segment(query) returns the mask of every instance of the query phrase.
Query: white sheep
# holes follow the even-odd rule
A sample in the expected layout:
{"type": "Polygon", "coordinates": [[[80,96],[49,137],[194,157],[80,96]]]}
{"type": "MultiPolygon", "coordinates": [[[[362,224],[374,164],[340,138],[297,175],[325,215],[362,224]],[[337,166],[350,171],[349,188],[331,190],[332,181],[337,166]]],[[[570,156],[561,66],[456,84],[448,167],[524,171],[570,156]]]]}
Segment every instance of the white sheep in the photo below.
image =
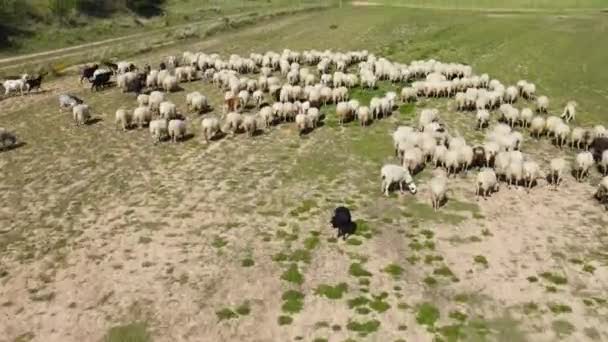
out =
{"type": "Polygon", "coordinates": [[[266,129],[271,125],[274,120],[274,116],[273,114],[272,107],[268,106],[263,106],[258,113],[258,115],[260,118],[263,124],[263,128],[266,129]]]}
{"type": "Polygon", "coordinates": [[[407,103],[416,101],[417,99],[417,92],[414,88],[410,87],[403,87],[401,91],[401,99],[403,102],[407,102],[407,103]]]}
{"type": "Polygon", "coordinates": [[[592,136],[593,134],[593,138],[598,138],[607,137],[608,135],[608,130],[602,125],[596,125],[595,127],[594,125],[592,136]]]}
{"type": "Polygon", "coordinates": [[[247,90],[243,90],[238,93],[239,103],[239,110],[242,110],[246,108],[248,104],[250,95],[248,91],[247,90]]]}
{"type": "Polygon", "coordinates": [[[371,120],[371,115],[370,108],[366,106],[360,106],[357,111],[357,117],[359,121],[361,126],[366,126],[371,120]]]}
{"type": "Polygon", "coordinates": [[[529,189],[531,188],[533,184],[538,178],[542,178],[542,174],[539,166],[537,162],[531,161],[525,161],[523,164],[523,176],[524,186],[529,189]]]}
{"type": "Polygon", "coordinates": [[[220,123],[218,119],[214,117],[206,117],[208,118],[204,118],[201,122],[201,128],[203,139],[204,137],[205,142],[208,142],[209,140],[214,138],[220,130],[220,123]]]}
{"type": "Polygon", "coordinates": [[[570,128],[567,124],[563,123],[559,122],[554,129],[555,140],[558,147],[562,148],[564,144],[566,144],[568,138],[570,134],[570,128]]]}
{"type": "Polygon", "coordinates": [[[24,92],[29,90],[29,86],[25,78],[20,79],[12,80],[7,80],[2,83],[3,86],[5,90],[5,95],[9,95],[12,91],[13,92],[19,91],[21,95],[24,95],[24,92]]]}
{"type": "Polygon", "coordinates": [[[477,127],[478,129],[482,129],[483,127],[487,126],[490,118],[490,114],[488,110],[484,109],[482,109],[477,111],[476,117],[477,123],[477,127]]]}
{"type": "Polygon", "coordinates": [[[477,200],[481,195],[485,199],[491,192],[495,192],[499,190],[499,186],[497,178],[495,171],[489,168],[484,168],[478,173],[476,183],[476,192],[477,200]]]}
{"type": "Polygon", "coordinates": [[[586,145],[587,141],[588,133],[584,128],[579,127],[575,127],[571,132],[570,139],[571,145],[572,147],[576,147],[577,149],[581,149],[581,144],[586,145]]]}
{"type": "Polygon", "coordinates": [[[168,133],[168,125],[167,120],[163,119],[158,119],[150,121],[149,126],[149,130],[155,144],[161,141],[168,133]]]}
{"type": "Polygon", "coordinates": [[[186,122],[183,120],[177,119],[173,119],[168,122],[168,129],[167,127],[168,134],[172,141],[173,142],[175,143],[179,140],[185,139],[187,128],[186,122]]]}
{"type": "Polygon", "coordinates": [[[508,183],[509,187],[513,185],[517,186],[523,179],[523,160],[514,160],[511,154],[511,159],[509,164],[506,170],[506,179],[508,183]]]}
{"type": "Polygon", "coordinates": [[[306,114],[308,118],[308,122],[309,122],[312,128],[316,128],[318,124],[320,117],[320,112],[318,108],[312,107],[307,110],[306,114]]]}
{"type": "Polygon", "coordinates": [[[602,154],[601,158],[599,162],[599,165],[602,170],[602,172],[604,176],[608,175],[608,150],[604,150],[602,154]]]}
{"type": "Polygon", "coordinates": [[[151,119],[151,113],[149,107],[145,106],[141,106],[134,109],[133,114],[133,122],[141,129],[144,125],[149,123],[151,119]]]}
{"type": "Polygon", "coordinates": [[[261,103],[264,101],[264,96],[263,91],[259,90],[255,90],[252,95],[252,98],[257,108],[260,108],[261,103]]]}
{"type": "Polygon", "coordinates": [[[162,82],[162,87],[165,92],[170,92],[174,91],[178,89],[178,81],[176,77],[174,76],[169,75],[164,78],[162,82]]]}
{"type": "Polygon", "coordinates": [[[141,94],[137,96],[137,101],[139,106],[148,106],[149,102],[149,95],[145,94],[141,94]]]}
{"type": "Polygon", "coordinates": [[[575,178],[580,182],[587,175],[589,170],[594,163],[594,161],[592,153],[587,151],[576,154],[575,163],[575,178]]]}
{"type": "Polygon", "coordinates": [[[115,116],[115,123],[117,126],[117,128],[120,127],[125,131],[129,129],[131,125],[133,119],[132,114],[131,112],[121,108],[116,111],[115,116]]]}
{"type": "Polygon", "coordinates": [[[296,126],[298,130],[300,135],[303,134],[310,125],[308,122],[308,116],[305,114],[300,113],[296,115],[295,120],[296,126]]]}
{"type": "Polygon", "coordinates": [[[150,93],[148,105],[151,111],[154,112],[158,112],[160,107],[160,104],[165,101],[165,95],[163,92],[157,91],[153,91],[150,93]]]}
{"type": "Polygon", "coordinates": [[[248,115],[243,115],[242,126],[245,132],[251,137],[254,135],[257,130],[257,116],[253,114],[246,114],[248,115]]]}
{"type": "Polygon", "coordinates": [[[546,123],[544,118],[540,116],[537,116],[532,119],[530,126],[530,131],[531,135],[537,138],[538,138],[543,134],[544,134],[546,123]]]}
{"type": "Polygon", "coordinates": [[[410,192],[414,195],[417,191],[417,188],[411,175],[407,169],[401,166],[392,164],[385,164],[381,169],[381,177],[382,181],[381,190],[386,196],[389,196],[389,190],[391,185],[397,183],[401,192],[403,193],[403,183],[406,183],[410,192]]]}
{"type": "Polygon", "coordinates": [[[561,116],[566,122],[569,122],[575,120],[576,114],[576,107],[579,105],[574,101],[569,101],[566,105],[563,112],[561,116]]]}
{"type": "Polygon", "coordinates": [[[198,96],[194,96],[191,100],[191,109],[195,112],[200,114],[207,110],[209,108],[207,98],[203,95],[199,94],[198,96]]]}
{"type": "Polygon", "coordinates": [[[484,143],[483,147],[485,155],[485,165],[486,167],[490,167],[496,156],[499,152],[500,150],[500,145],[497,143],[493,141],[489,141],[485,143],[484,143]]]}
{"type": "Polygon", "coordinates": [[[223,126],[222,131],[226,132],[230,132],[233,136],[236,133],[241,126],[242,125],[243,119],[242,115],[239,113],[233,112],[231,112],[226,115],[224,127],[223,126]]]}
{"type": "Polygon", "coordinates": [[[528,108],[523,108],[520,113],[520,119],[522,127],[528,127],[532,120],[534,115],[532,109],[528,108]]]}
{"type": "Polygon", "coordinates": [[[567,164],[564,158],[553,158],[550,162],[549,182],[554,185],[554,189],[558,187],[562,180],[563,173],[565,172],[567,164]]]}
{"type": "Polygon", "coordinates": [[[454,174],[457,173],[459,165],[460,165],[459,160],[459,151],[456,149],[448,149],[446,153],[445,154],[445,159],[444,163],[447,170],[448,178],[450,174],[454,174]]]}
{"type": "Polygon", "coordinates": [[[446,154],[448,151],[447,147],[444,145],[436,145],[433,150],[432,155],[432,162],[435,167],[443,166],[445,163],[445,158],[446,154]]]}
{"type": "Polygon", "coordinates": [[[511,104],[517,101],[518,95],[519,93],[517,88],[513,86],[510,86],[506,88],[505,101],[506,102],[511,104]]]}
{"type": "Polygon", "coordinates": [[[72,109],[73,115],[73,119],[78,127],[80,125],[83,124],[87,124],[90,118],[90,109],[88,105],[84,104],[77,104],[79,105],[75,105],[72,109]]]}
{"type": "Polygon", "coordinates": [[[339,102],[336,107],[336,115],[338,119],[338,123],[341,125],[346,121],[348,121],[351,117],[351,109],[348,103],[346,102],[339,102]]]}
{"type": "Polygon", "coordinates": [[[468,169],[471,165],[473,161],[474,152],[472,147],[467,145],[462,145],[458,150],[458,161],[460,166],[463,171],[467,172],[468,169]]]}
{"type": "Polygon", "coordinates": [[[537,98],[536,103],[536,111],[540,113],[547,113],[549,105],[549,100],[547,96],[541,96],[537,98]]]}
{"type": "Polygon", "coordinates": [[[446,199],[446,195],[448,190],[448,181],[444,174],[434,177],[430,180],[429,184],[432,206],[435,211],[439,208],[446,199]]]}
{"type": "Polygon", "coordinates": [[[410,173],[415,174],[422,166],[424,162],[423,153],[421,149],[417,147],[409,148],[404,151],[403,156],[403,167],[407,168],[410,173]]]}
{"type": "Polygon", "coordinates": [[[169,101],[165,101],[161,103],[160,102],[159,111],[160,117],[167,120],[176,119],[178,116],[177,112],[177,108],[175,104],[169,101]]]}

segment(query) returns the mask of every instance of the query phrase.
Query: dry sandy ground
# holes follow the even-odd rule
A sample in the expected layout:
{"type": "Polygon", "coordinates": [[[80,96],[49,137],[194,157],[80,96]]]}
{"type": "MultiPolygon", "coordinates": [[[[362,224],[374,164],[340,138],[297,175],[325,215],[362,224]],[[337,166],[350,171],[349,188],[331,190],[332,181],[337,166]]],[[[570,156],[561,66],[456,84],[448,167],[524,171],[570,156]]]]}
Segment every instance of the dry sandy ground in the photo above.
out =
{"type": "MultiPolygon", "coordinates": [[[[155,341],[312,341],[317,337],[339,342],[351,338],[368,341],[429,341],[442,334],[417,322],[421,303],[433,303],[441,313],[435,327],[462,324],[463,340],[544,341],[608,340],[608,279],[606,246],[608,214],[591,199],[595,187],[567,178],[558,191],[550,191],[543,182],[529,192],[504,186],[489,199],[476,202],[471,185],[475,172],[451,180],[450,201],[438,214],[431,214],[425,177],[418,178],[420,193],[384,198],[379,191],[378,165],[355,155],[335,161],[336,148],[352,143],[352,128],[324,127],[301,139],[292,124],[284,124],[252,139],[240,135],[205,144],[196,137],[182,144],[152,146],[145,131],[116,132],[112,124],[113,100],[127,98],[117,92],[94,101],[102,122],[78,129],[55,110],[55,97],[60,91],[80,91],[74,77],[52,81],[43,94],[0,101],[1,118],[25,131],[27,146],[0,154],[0,247],[0,341],[101,341],[111,327],[138,321],[146,321],[155,341]],[[360,245],[330,239],[336,235],[327,224],[333,207],[345,203],[353,208],[356,218],[364,220],[374,231],[370,239],[359,237],[360,245]],[[297,262],[305,281],[300,286],[281,279],[290,262],[273,262],[273,255],[301,250],[318,231],[319,245],[310,249],[310,259],[297,262]],[[282,326],[276,320],[283,314],[281,294],[290,288],[305,294],[302,312],[292,314],[293,323],[282,326]],[[346,303],[351,298],[385,293],[389,308],[361,315],[346,303]],[[363,337],[347,328],[349,321],[374,320],[381,322],[378,331],[363,337]],[[342,298],[332,300],[315,293],[320,284],[336,285],[344,281],[349,288],[342,298]],[[217,310],[236,307],[248,301],[252,312],[234,319],[218,321],[217,310]],[[371,274],[368,285],[348,272],[354,262],[361,262],[371,274]],[[390,264],[397,264],[404,270],[397,278],[383,271],[390,264]],[[544,271],[566,277],[566,283],[541,276],[544,271]],[[469,318],[461,324],[448,313],[459,311],[469,318]],[[454,276],[445,276],[436,270],[446,265],[454,276]],[[333,176],[321,171],[328,165],[337,171],[333,176]],[[252,267],[242,267],[244,258],[255,261],[252,267]],[[487,266],[474,261],[475,256],[484,256],[487,266]],[[434,286],[424,281],[430,276],[438,282],[434,286]]],[[[399,119],[392,118],[369,129],[389,132],[399,119]]],[[[390,136],[382,136],[390,150],[390,136]]]]}

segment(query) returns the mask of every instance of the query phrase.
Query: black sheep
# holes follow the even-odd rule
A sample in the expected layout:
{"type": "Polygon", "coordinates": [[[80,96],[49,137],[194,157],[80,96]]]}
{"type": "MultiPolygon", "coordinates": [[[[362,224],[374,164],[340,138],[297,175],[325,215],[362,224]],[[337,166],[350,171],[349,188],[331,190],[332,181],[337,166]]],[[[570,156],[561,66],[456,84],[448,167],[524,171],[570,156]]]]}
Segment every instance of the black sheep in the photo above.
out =
{"type": "Polygon", "coordinates": [[[345,207],[341,206],[334,209],[334,214],[330,222],[333,228],[338,228],[338,238],[343,237],[344,240],[346,240],[347,236],[353,234],[356,229],[356,225],[351,219],[351,215],[349,209],[345,207]]]}
{"type": "Polygon", "coordinates": [[[599,137],[594,139],[590,146],[590,151],[593,155],[596,162],[600,161],[602,157],[603,152],[608,149],[608,138],[603,137],[599,137]]]}
{"type": "Polygon", "coordinates": [[[99,66],[96,64],[93,65],[84,67],[81,71],[80,83],[82,83],[83,80],[87,79],[87,80],[91,78],[96,70],[97,70],[99,66]]]}
{"type": "Polygon", "coordinates": [[[33,90],[34,89],[40,89],[43,77],[46,75],[44,74],[42,74],[32,79],[27,79],[26,82],[28,85],[28,92],[33,90]]]}
{"type": "Polygon", "coordinates": [[[111,77],[112,73],[110,72],[107,72],[103,73],[98,73],[94,78],[92,77],[88,79],[91,83],[91,90],[98,90],[103,87],[109,84],[109,81],[111,77]]]}

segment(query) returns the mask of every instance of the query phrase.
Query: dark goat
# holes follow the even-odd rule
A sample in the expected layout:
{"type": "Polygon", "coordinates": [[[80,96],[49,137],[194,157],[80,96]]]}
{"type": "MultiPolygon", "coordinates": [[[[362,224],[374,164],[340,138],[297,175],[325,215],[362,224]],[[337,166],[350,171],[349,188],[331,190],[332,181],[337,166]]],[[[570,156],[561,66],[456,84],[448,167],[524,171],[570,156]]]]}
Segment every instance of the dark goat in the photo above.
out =
{"type": "Polygon", "coordinates": [[[91,84],[91,90],[98,90],[108,85],[112,74],[111,72],[107,72],[103,73],[99,73],[93,77],[89,78],[89,80],[91,84]]]}
{"type": "Polygon", "coordinates": [[[159,70],[166,70],[167,68],[166,64],[163,62],[161,62],[159,66],[159,70]]]}
{"type": "Polygon", "coordinates": [[[608,138],[603,137],[599,137],[594,139],[590,146],[590,151],[593,155],[595,161],[597,162],[601,160],[603,152],[608,149],[608,138]]]}
{"type": "Polygon", "coordinates": [[[85,66],[81,71],[80,83],[82,83],[83,80],[87,79],[87,80],[92,77],[95,71],[99,68],[98,64],[95,64],[91,66],[85,66]]]}
{"type": "Polygon", "coordinates": [[[28,86],[28,92],[33,90],[34,89],[40,89],[43,78],[45,75],[46,74],[41,74],[34,78],[28,79],[27,78],[26,82],[28,86]]]}
{"type": "Polygon", "coordinates": [[[351,215],[349,209],[345,207],[341,206],[334,209],[334,214],[330,222],[333,228],[338,228],[338,238],[343,237],[344,240],[346,240],[347,236],[353,234],[356,229],[356,225],[351,219],[351,215]]]}

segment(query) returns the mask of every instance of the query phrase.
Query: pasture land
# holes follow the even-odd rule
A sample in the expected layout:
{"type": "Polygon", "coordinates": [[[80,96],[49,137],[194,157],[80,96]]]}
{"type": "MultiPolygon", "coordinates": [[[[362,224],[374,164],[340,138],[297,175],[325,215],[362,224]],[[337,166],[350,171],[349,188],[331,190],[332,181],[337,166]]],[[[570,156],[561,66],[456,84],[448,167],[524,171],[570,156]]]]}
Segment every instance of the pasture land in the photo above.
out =
{"type": "MultiPolygon", "coordinates": [[[[607,237],[608,214],[591,198],[600,175],[595,169],[583,184],[568,176],[558,191],[550,191],[543,182],[529,192],[502,184],[500,191],[486,201],[474,199],[475,170],[450,179],[449,201],[437,214],[431,209],[427,183],[432,171],[429,167],[415,177],[419,194],[384,197],[380,191],[379,170],[383,163],[395,161],[390,134],[399,124],[413,123],[422,108],[436,107],[452,134],[462,134],[470,144],[483,141],[482,133],[474,130],[473,114],[456,112],[453,100],[421,100],[414,105],[401,105],[392,116],[362,128],[355,122],[339,127],[332,106],[324,108],[325,125],[300,138],[292,122],[281,124],[251,139],[242,134],[205,144],[200,137],[200,117],[187,113],[189,127],[194,136],[182,143],[153,145],[147,130],[119,131],[114,127],[114,112],[118,107],[135,108],[135,96],[110,89],[95,94],[79,85],[75,75],[68,75],[44,84],[42,93],[0,100],[0,125],[16,131],[24,145],[0,155],[0,341],[400,341],[486,341],[608,340],[608,272],[607,237]],[[75,128],[68,113],[58,113],[57,95],[67,91],[85,99],[93,108],[95,124],[75,128]],[[357,235],[338,242],[328,223],[333,207],[348,204],[358,222],[357,235]]],[[[204,39],[193,38],[131,56],[135,62],[157,62],[164,56],[189,50],[223,54],[312,49],[365,49],[398,62],[427,59],[471,64],[477,74],[485,72],[509,85],[526,78],[551,99],[550,112],[558,115],[566,101],[574,99],[581,105],[577,125],[606,124],[608,45],[602,43],[608,31],[605,13],[584,14],[457,12],[399,8],[349,7],[285,16],[204,39]]],[[[547,139],[534,140],[526,132],[523,152],[546,166],[548,159],[561,154],[571,160],[576,151],[554,147],[547,139]]],[[[210,98],[218,115],[223,93],[207,82],[195,81],[169,96],[185,114],[185,93],[198,89],[210,98]]],[[[366,102],[374,95],[402,87],[384,82],[373,92],[354,89],[350,96],[366,102]]]]}

